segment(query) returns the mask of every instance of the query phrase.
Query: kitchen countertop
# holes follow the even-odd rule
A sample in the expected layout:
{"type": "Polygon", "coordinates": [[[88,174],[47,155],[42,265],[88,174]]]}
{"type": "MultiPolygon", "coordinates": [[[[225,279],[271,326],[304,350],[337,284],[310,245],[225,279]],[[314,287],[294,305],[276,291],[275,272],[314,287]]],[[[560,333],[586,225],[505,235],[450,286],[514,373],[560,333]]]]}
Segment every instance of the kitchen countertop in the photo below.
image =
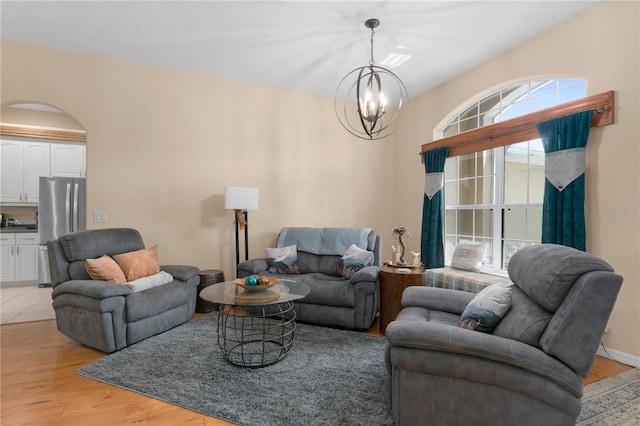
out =
{"type": "Polygon", "coordinates": [[[0,233],[38,233],[38,229],[33,227],[21,226],[16,226],[12,227],[1,227],[0,229],[0,233]]]}

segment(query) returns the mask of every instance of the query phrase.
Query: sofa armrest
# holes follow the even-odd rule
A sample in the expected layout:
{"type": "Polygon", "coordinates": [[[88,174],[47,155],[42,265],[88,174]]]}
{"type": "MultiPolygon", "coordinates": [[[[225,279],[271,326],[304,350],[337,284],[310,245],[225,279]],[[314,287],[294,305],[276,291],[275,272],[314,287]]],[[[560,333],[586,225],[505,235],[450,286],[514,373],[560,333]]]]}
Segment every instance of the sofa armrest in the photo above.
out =
{"type": "Polygon", "coordinates": [[[174,277],[174,279],[185,282],[198,275],[200,271],[199,268],[193,266],[177,265],[161,265],[160,270],[168,273],[174,277]]]}
{"type": "Polygon", "coordinates": [[[59,284],[52,290],[52,298],[54,299],[59,295],[67,293],[73,294],[77,294],[97,299],[103,299],[116,296],[125,296],[131,294],[132,290],[126,285],[97,280],[70,280],[59,284]]]}
{"type": "Polygon", "coordinates": [[[438,288],[422,286],[412,286],[405,289],[402,296],[402,305],[406,307],[419,307],[451,313],[457,314],[461,314],[476,294],[464,291],[438,288]]]}
{"type": "Polygon", "coordinates": [[[238,276],[240,277],[255,274],[266,271],[269,267],[266,258],[255,258],[257,259],[252,259],[241,262],[238,266],[238,276]],[[243,272],[246,274],[242,275],[239,273],[243,272]]]}
{"type": "MultiPolygon", "coordinates": [[[[513,366],[519,368],[557,383],[572,392],[581,394],[582,386],[579,378],[571,369],[555,358],[548,355],[539,349],[521,342],[467,329],[460,328],[445,324],[425,321],[391,321],[385,331],[385,336],[392,347],[404,347],[421,350],[451,354],[451,356],[461,355],[467,358],[470,356],[513,366]]],[[[425,371],[429,370],[430,366],[424,365],[425,371]]]]}
{"type": "Polygon", "coordinates": [[[364,281],[373,282],[377,281],[379,275],[380,267],[376,266],[366,266],[353,274],[350,278],[350,282],[353,284],[364,281]]]}

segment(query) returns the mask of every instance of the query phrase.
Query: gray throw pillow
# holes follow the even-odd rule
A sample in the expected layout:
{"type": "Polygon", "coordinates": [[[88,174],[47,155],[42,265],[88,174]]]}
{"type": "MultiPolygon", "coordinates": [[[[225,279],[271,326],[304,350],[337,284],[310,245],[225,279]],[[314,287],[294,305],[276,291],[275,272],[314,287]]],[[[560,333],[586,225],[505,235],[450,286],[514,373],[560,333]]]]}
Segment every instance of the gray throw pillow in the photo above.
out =
{"type": "Polygon", "coordinates": [[[364,267],[373,265],[374,260],[374,256],[373,252],[361,249],[354,244],[352,244],[347,250],[338,263],[337,268],[337,273],[345,278],[349,278],[358,271],[364,267]]]}
{"type": "Polygon", "coordinates": [[[460,327],[481,332],[491,332],[508,311],[511,305],[511,301],[512,291],[511,287],[505,287],[501,284],[492,284],[481,291],[471,300],[463,312],[459,324],[460,327]]]}
{"type": "Polygon", "coordinates": [[[299,270],[297,262],[297,245],[292,245],[290,246],[275,248],[266,248],[268,268],[268,272],[276,274],[295,274],[299,273],[299,270]]]}

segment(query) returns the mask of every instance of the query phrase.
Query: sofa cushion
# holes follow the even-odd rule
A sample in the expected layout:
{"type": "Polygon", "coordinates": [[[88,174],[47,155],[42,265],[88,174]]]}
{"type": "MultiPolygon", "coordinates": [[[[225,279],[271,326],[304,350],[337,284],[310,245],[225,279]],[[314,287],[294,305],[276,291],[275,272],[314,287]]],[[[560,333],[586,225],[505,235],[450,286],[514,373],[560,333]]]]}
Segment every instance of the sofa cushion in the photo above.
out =
{"type": "Polygon", "coordinates": [[[485,254],[486,246],[484,243],[462,240],[456,245],[451,262],[451,267],[457,269],[476,272],[480,271],[481,264],[485,254]]]}
{"type": "Polygon", "coordinates": [[[344,307],[355,307],[355,300],[354,287],[347,279],[333,275],[328,275],[320,273],[314,273],[310,274],[306,274],[301,281],[306,284],[311,288],[311,292],[302,300],[304,303],[344,307]]]}
{"type": "Polygon", "coordinates": [[[287,280],[291,280],[308,284],[312,291],[304,298],[297,302],[304,304],[313,304],[352,308],[355,307],[355,289],[348,279],[333,275],[328,275],[320,273],[309,273],[305,274],[293,275],[279,274],[274,276],[287,280]]]}
{"type": "Polygon", "coordinates": [[[93,280],[98,280],[112,282],[122,284],[126,282],[126,278],[122,270],[116,262],[111,257],[104,255],[96,259],[87,259],[85,262],[85,268],[93,280]]]}
{"type": "Polygon", "coordinates": [[[276,274],[295,274],[299,273],[299,270],[297,262],[297,245],[290,245],[290,246],[271,248],[266,248],[267,263],[269,267],[268,272],[276,274]]]}
{"type": "Polygon", "coordinates": [[[173,282],[139,292],[133,292],[126,296],[126,303],[125,307],[127,316],[128,323],[153,316],[170,310],[178,306],[183,305],[189,301],[193,292],[193,287],[177,280],[173,282]]]}
{"type": "Polygon", "coordinates": [[[528,297],[519,287],[512,286],[512,302],[511,307],[504,317],[494,329],[492,334],[509,339],[517,340],[535,347],[541,348],[540,339],[553,315],[553,314],[545,310],[528,297]]]}
{"type": "Polygon", "coordinates": [[[428,286],[447,289],[461,290],[474,293],[478,293],[483,289],[493,284],[498,283],[507,286],[513,284],[509,278],[480,272],[475,272],[459,270],[448,267],[427,269],[424,274],[424,280],[428,286]]]}
{"type": "Polygon", "coordinates": [[[341,255],[323,255],[320,256],[318,272],[322,274],[335,277],[342,278],[337,275],[337,267],[341,260],[341,255]]]}
{"type": "Polygon", "coordinates": [[[322,256],[309,253],[302,251],[298,251],[298,267],[301,274],[311,273],[315,273],[319,271],[320,267],[320,261],[322,256]]]}
{"type": "Polygon", "coordinates": [[[336,268],[337,274],[345,278],[349,278],[358,271],[366,266],[370,266],[373,265],[374,259],[374,254],[369,251],[361,249],[354,244],[352,244],[341,258],[336,268]]]}
{"type": "Polygon", "coordinates": [[[158,245],[146,249],[138,250],[113,256],[113,258],[123,271],[127,281],[132,281],[141,278],[156,274],[160,271],[158,260],[158,245]]]}
{"type": "Polygon", "coordinates": [[[511,301],[512,291],[511,287],[505,287],[500,284],[493,284],[480,292],[471,300],[462,313],[459,324],[460,327],[481,332],[491,332],[495,327],[509,309],[511,305],[511,301]]]}
{"type": "Polygon", "coordinates": [[[540,244],[525,247],[517,251],[510,260],[508,270],[511,280],[533,300],[549,312],[556,312],[574,283],[579,277],[590,271],[608,271],[613,272],[613,268],[605,261],[590,254],[570,247],[551,244],[540,244]]]}

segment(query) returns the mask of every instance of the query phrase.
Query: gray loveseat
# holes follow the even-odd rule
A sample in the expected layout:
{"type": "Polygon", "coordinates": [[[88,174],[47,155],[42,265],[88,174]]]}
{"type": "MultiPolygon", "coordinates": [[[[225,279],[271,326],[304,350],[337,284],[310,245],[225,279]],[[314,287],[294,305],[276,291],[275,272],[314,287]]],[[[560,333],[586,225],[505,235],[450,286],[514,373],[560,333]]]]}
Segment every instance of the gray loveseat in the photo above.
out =
{"type": "Polygon", "coordinates": [[[541,244],[520,249],[509,262],[509,274],[513,283],[511,308],[490,334],[458,327],[462,311],[476,294],[462,291],[428,287],[410,287],[404,291],[402,301],[404,308],[386,330],[387,344],[385,356],[390,379],[392,409],[396,425],[424,424],[426,418],[433,425],[501,424],[506,425],[574,425],[581,408],[582,384],[578,375],[587,376],[622,283],[622,277],[616,274],[608,263],[590,254],[563,246],[541,244]]]}
{"type": "Polygon", "coordinates": [[[380,237],[370,228],[317,228],[293,227],[282,229],[279,234],[276,247],[297,246],[297,261],[298,273],[281,274],[268,272],[269,266],[266,257],[249,260],[238,264],[238,277],[242,278],[251,275],[267,275],[306,283],[311,287],[311,294],[293,304],[299,321],[322,325],[353,329],[368,329],[374,321],[379,305],[379,273],[381,261],[380,246],[380,237]],[[361,249],[373,252],[373,265],[364,267],[348,278],[341,277],[337,271],[340,260],[352,243],[361,249]]]}
{"type": "Polygon", "coordinates": [[[197,288],[199,281],[198,268],[191,266],[160,266],[161,271],[165,271],[173,277],[173,281],[141,291],[134,291],[126,285],[92,279],[85,267],[85,260],[99,258],[104,255],[111,256],[145,249],[140,232],[127,228],[82,231],[65,235],[47,243],[53,291],[52,296],[58,330],[75,341],[104,352],[110,353],[189,321],[194,316],[197,288]]]}

